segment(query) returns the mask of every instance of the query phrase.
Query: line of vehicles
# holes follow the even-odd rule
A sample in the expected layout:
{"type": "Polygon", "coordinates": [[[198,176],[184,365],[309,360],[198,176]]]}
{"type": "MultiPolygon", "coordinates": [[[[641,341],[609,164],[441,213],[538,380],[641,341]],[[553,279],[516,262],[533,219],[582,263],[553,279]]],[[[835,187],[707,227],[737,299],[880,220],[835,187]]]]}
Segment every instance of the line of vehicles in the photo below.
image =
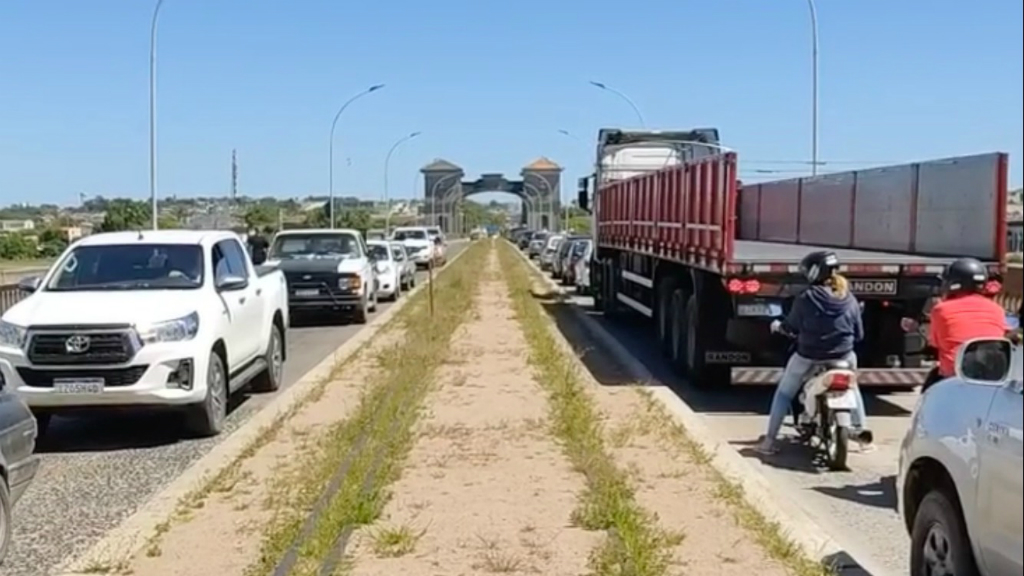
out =
{"type": "Polygon", "coordinates": [[[54,417],[87,411],[156,409],[180,411],[186,434],[198,437],[218,436],[225,427],[231,395],[242,390],[272,392],[280,389],[287,355],[288,330],[295,318],[305,315],[365,323],[380,299],[396,300],[415,285],[417,268],[445,265],[447,244],[439,228],[399,227],[387,239],[367,241],[359,231],[345,229],[289,230],[276,234],[265,257],[252,258],[241,238],[232,232],[180,230],[119,232],[92,235],[74,242],[43,276],[22,279],[18,287],[26,296],[4,312],[0,321],[0,560],[10,544],[12,507],[32,480],[39,465],[34,446],[54,417]]]}
{"type": "MultiPolygon", "coordinates": [[[[772,338],[773,330],[808,284],[799,264],[806,254],[817,251],[836,253],[853,292],[862,303],[865,338],[857,350],[859,368],[841,363],[823,364],[807,376],[794,414],[796,429],[822,450],[833,468],[845,468],[843,424],[854,408],[850,391],[860,385],[910,389],[922,384],[935,360],[926,343],[929,316],[948,264],[964,256],[979,259],[988,270],[987,292],[994,296],[1001,291],[1007,251],[1007,154],[990,153],[749,185],[737,181],[738,155],[722,146],[716,128],[661,132],[605,129],[599,130],[595,175],[580,180],[578,205],[592,213],[591,255],[586,286],[598,309],[611,320],[629,314],[650,319],[653,335],[672,365],[695,386],[718,389],[731,383],[776,385],[790,353],[788,339],[772,338]],[[903,330],[906,320],[925,328],[921,331],[903,330]]],[[[910,575],[1011,576],[1024,571],[1024,459],[1023,352],[1019,340],[982,338],[961,346],[954,376],[924,391],[901,446],[897,477],[897,504],[911,539],[910,575]]],[[[555,236],[533,232],[514,239],[543,262],[555,236]]],[[[1019,310],[1008,311],[1008,325],[1019,325],[1019,310]]]]}

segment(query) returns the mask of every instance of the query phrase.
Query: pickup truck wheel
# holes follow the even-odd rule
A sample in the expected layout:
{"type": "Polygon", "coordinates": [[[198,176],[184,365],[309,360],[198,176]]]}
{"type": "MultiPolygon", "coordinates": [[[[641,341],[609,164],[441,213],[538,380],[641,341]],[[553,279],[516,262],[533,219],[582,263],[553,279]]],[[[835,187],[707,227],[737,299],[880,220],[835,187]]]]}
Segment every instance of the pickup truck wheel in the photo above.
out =
{"type": "Polygon", "coordinates": [[[41,437],[45,434],[49,427],[52,419],[52,414],[47,412],[33,412],[33,415],[36,421],[37,429],[37,435],[41,437]]]}
{"type": "Polygon", "coordinates": [[[365,324],[368,322],[369,310],[369,296],[365,296],[359,306],[353,313],[353,322],[356,324],[365,324]]]}
{"type": "Polygon", "coordinates": [[[227,414],[228,392],[227,372],[222,358],[216,353],[211,352],[206,382],[207,389],[205,398],[201,403],[191,406],[188,414],[186,423],[189,430],[197,436],[209,437],[218,435],[223,429],[227,414]]]}
{"type": "Polygon", "coordinates": [[[284,352],[283,340],[280,329],[274,324],[271,330],[268,346],[264,356],[267,367],[265,371],[254,378],[250,385],[252,390],[258,392],[273,392],[279,390],[283,378],[284,352]]]}
{"type": "Polygon", "coordinates": [[[912,529],[911,569],[910,576],[978,576],[979,572],[974,557],[963,518],[959,507],[942,490],[934,490],[925,496],[918,509],[912,529]]]}
{"type": "Polygon", "coordinates": [[[9,549],[12,538],[12,505],[10,492],[6,481],[0,478],[0,563],[6,557],[9,549]]]}

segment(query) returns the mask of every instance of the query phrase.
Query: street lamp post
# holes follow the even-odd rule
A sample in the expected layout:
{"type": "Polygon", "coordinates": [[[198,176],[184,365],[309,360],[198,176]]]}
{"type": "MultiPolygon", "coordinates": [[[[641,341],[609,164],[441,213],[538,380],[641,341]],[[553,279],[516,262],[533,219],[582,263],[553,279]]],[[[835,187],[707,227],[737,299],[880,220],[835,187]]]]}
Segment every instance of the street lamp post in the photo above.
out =
{"type": "Polygon", "coordinates": [[[384,199],[386,215],[385,216],[385,236],[387,237],[390,230],[390,223],[391,215],[389,189],[389,167],[391,158],[396,149],[402,144],[420,135],[422,132],[414,132],[396,141],[390,149],[385,159],[384,174],[384,199]]]}
{"type": "Polygon", "coordinates": [[[646,123],[644,117],[639,108],[630,98],[623,93],[600,82],[590,81],[589,84],[597,88],[611,93],[617,96],[628,104],[632,108],[640,123],[640,128],[646,128],[646,123]]]}
{"type": "Polygon", "coordinates": [[[334,117],[331,126],[329,148],[329,228],[334,229],[336,225],[335,205],[334,196],[334,140],[335,132],[339,119],[348,106],[360,98],[384,88],[385,84],[376,84],[352,97],[341,106],[334,117]]]}
{"type": "Polygon", "coordinates": [[[158,17],[164,0],[157,0],[154,9],[151,23],[150,46],[149,91],[149,181],[152,218],[152,229],[158,230],[158,205],[156,175],[156,138],[155,134],[156,124],[156,41],[158,17]]]}
{"type": "Polygon", "coordinates": [[[819,42],[817,12],[815,0],[807,0],[810,18],[812,37],[812,175],[817,175],[819,163],[818,151],[819,139],[818,119],[819,81],[819,42]]]}

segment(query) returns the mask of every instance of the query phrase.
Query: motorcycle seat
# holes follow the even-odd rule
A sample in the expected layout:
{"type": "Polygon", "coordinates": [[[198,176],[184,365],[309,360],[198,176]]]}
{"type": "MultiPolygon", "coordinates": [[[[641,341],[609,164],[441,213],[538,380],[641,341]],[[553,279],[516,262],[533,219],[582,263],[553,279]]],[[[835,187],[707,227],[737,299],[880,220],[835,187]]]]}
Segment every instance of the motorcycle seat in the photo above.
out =
{"type": "Polygon", "coordinates": [[[819,368],[823,370],[852,370],[853,367],[850,361],[844,360],[830,360],[818,363],[819,368]]]}

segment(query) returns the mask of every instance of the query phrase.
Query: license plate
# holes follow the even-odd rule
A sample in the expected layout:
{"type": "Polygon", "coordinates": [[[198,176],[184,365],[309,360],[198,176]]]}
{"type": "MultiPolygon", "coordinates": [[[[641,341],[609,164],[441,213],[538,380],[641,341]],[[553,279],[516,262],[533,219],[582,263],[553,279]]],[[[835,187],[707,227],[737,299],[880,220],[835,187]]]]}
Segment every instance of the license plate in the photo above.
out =
{"type": "Polygon", "coordinates": [[[778,317],[782,316],[782,308],[780,304],[762,303],[748,303],[737,305],[737,314],[742,317],[778,317]]]}
{"type": "Polygon", "coordinates": [[[104,389],[105,381],[101,378],[56,378],[53,382],[53,387],[56,393],[71,394],[101,394],[104,389]]]}
{"type": "Polygon", "coordinates": [[[830,409],[835,410],[852,410],[856,408],[856,401],[852,392],[844,392],[840,393],[829,393],[827,396],[827,404],[830,409]]]}
{"type": "Polygon", "coordinates": [[[319,289],[298,289],[295,291],[295,295],[301,297],[311,297],[318,296],[320,292],[319,289]]]}

